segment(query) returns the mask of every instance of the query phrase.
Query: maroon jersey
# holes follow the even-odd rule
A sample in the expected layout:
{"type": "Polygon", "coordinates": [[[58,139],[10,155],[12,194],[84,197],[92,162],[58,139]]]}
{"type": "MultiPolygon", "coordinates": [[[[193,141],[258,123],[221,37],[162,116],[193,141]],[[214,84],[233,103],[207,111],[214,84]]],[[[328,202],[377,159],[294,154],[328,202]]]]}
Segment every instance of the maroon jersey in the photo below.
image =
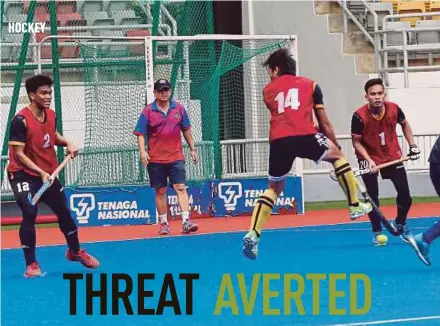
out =
{"type": "MultiPolygon", "coordinates": [[[[361,139],[361,143],[365,148],[368,154],[377,165],[401,158],[402,154],[396,131],[397,124],[404,121],[405,117],[401,109],[395,103],[389,102],[384,103],[385,110],[383,115],[380,119],[376,118],[371,114],[367,104],[358,109],[353,116],[352,125],[352,135],[361,139]]],[[[365,159],[356,150],[356,156],[361,160],[365,159]]]]}
{"type": "Polygon", "coordinates": [[[39,176],[38,173],[28,168],[16,157],[13,145],[17,145],[24,146],[24,153],[40,168],[44,171],[50,174],[57,168],[58,164],[56,153],[54,148],[56,136],[56,129],[55,112],[50,109],[45,109],[45,118],[44,122],[40,122],[33,114],[29,108],[26,107],[19,111],[11,122],[9,141],[9,159],[8,172],[12,172],[23,171],[31,175],[39,176]]]}
{"type": "Polygon", "coordinates": [[[323,106],[322,95],[318,86],[311,80],[304,77],[300,77],[291,75],[283,75],[266,85],[263,91],[264,101],[271,114],[269,140],[272,141],[276,139],[292,136],[308,135],[317,133],[313,119],[313,111],[315,107],[323,106]],[[320,96],[316,95],[318,89],[320,96]]]}

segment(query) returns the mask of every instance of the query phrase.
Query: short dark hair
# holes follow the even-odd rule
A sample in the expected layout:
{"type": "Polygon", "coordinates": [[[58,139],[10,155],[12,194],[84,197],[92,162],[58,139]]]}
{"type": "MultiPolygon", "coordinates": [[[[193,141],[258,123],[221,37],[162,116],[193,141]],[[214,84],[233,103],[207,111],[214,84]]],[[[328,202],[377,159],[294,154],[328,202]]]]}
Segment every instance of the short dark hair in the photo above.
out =
{"type": "Polygon", "coordinates": [[[368,80],[365,84],[364,89],[366,94],[368,94],[368,92],[369,88],[376,85],[380,85],[384,88],[383,80],[380,78],[375,78],[368,80]]]}
{"type": "Polygon", "coordinates": [[[25,85],[27,93],[35,93],[39,87],[43,86],[47,86],[51,87],[53,83],[52,79],[50,77],[43,75],[36,75],[29,78],[25,81],[25,85]]]}
{"type": "Polygon", "coordinates": [[[276,67],[278,67],[280,76],[285,74],[296,75],[296,62],[290,54],[287,49],[279,49],[271,54],[268,59],[264,62],[263,66],[269,66],[269,68],[273,70],[276,67]]]}

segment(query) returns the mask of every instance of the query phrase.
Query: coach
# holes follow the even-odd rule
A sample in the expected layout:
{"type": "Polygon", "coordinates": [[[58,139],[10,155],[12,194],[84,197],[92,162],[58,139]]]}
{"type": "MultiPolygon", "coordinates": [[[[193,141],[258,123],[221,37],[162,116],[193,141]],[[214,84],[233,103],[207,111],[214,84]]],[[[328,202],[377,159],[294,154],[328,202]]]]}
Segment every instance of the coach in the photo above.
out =
{"type": "Polygon", "coordinates": [[[166,199],[168,180],[176,191],[181,212],[182,220],[182,233],[197,232],[198,226],[189,221],[189,201],[186,186],[185,160],[182,146],[181,131],[191,151],[191,157],[195,164],[199,161],[192,134],[190,121],[185,108],[180,102],[170,99],[171,93],[171,86],[168,80],[160,79],[155,82],[154,87],[155,100],[144,108],[137,122],[134,133],[137,137],[141,161],[148,171],[151,187],[155,188],[156,194],[155,200],[160,222],[160,235],[170,235],[170,226],[167,219],[167,203],[166,199]],[[145,140],[147,138],[147,149],[145,140]]]}

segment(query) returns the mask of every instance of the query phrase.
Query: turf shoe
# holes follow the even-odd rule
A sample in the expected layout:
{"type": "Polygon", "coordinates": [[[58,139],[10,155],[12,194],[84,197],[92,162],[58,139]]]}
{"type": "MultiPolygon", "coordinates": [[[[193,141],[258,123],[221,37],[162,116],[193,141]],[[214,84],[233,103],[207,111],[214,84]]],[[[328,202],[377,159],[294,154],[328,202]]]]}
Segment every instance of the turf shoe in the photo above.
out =
{"type": "Polygon", "coordinates": [[[79,262],[84,266],[91,269],[97,269],[99,265],[99,261],[94,257],[87,253],[85,249],[80,249],[75,255],[69,248],[66,253],[66,256],[67,260],[72,261],[79,262]]]}
{"type": "Polygon", "coordinates": [[[423,237],[423,233],[420,233],[414,236],[414,240],[416,245],[414,248],[418,256],[423,263],[429,266],[431,265],[431,263],[429,251],[429,247],[430,247],[428,243],[424,241],[423,237]]]}
{"type": "Polygon", "coordinates": [[[26,267],[26,271],[25,271],[24,275],[26,278],[41,277],[45,275],[46,274],[42,272],[38,263],[39,262],[34,262],[26,267]]]}
{"type": "Polygon", "coordinates": [[[258,250],[259,238],[254,230],[252,230],[247,233],[243,239],[243,247],[242,249],[244,256],[250,259],[254,260],[257,258],[258,254],[258,250]]]}
{"type": "Polygon", "coordinates": [[[188,221],[187,221],[183,223],[182,226],[181,232],[185,234],[188,234],[192,232],[196,232],[198,229],[198,225],[194,223],[192,223],[188,221]]]}
{"type": "Polygon", "coordinates": [[[371,204],[372,203],[359,201],[358,206],[349,206],[350,214],[350,218],[351,220],[355,220],[371,212],[373,208],[371,204]]]}
{"type": "Polygon", "coordinates": [[[407,224],[399,224],[394,221],[391,222],[392,225],[397,231],[400,237],[404,242],[409,243],[410,243],[410,239],[412,236],[412,234],[407,224]]]}
{"type": "Polygon", "coordinates": [[[169,223],[161,223],[159,233],[161,235],[169,235],[170,233],[170,227],[169,223]]]}

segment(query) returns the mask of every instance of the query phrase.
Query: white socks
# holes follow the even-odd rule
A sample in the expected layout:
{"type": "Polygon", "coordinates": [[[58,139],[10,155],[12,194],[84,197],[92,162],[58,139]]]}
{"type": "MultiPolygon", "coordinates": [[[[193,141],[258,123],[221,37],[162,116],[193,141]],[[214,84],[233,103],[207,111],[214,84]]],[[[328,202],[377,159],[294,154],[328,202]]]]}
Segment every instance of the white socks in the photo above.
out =
{"type": "Polygon", "coordinates": [[[159,216],[159,220],[161,224],[168,223],[167,218],[167,213],[164,214],[160,215],[159,216]]]}
{"type": "MultiPolygon", "coordinates": [[[[182,223],[183,224],[189,220],[189,211],[183,211],[182,213],[181,211],[182,223]]],[[[159,218],[160,224],[168,223],[167,218],[167,213],[164,214],[160,215],[159,214],[159,218]]]]}
{"type": "Polygon", "coordinates": [[[189,211],[182,211],[181,214],[182,220],[182,224],[183,224],[189,220],[189,211]]]}

